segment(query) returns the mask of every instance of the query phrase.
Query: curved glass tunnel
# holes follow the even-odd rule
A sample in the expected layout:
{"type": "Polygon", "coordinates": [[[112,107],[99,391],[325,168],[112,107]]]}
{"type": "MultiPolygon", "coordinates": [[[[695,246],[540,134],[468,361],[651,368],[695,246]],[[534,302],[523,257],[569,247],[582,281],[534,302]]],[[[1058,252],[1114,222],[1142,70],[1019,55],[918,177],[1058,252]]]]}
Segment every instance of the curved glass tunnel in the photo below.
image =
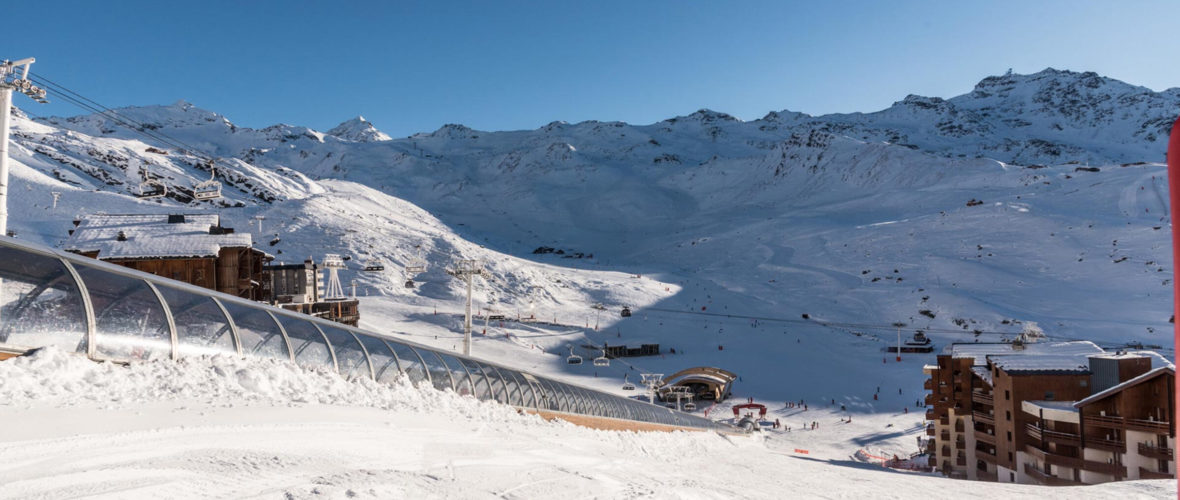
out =
{"type": "Polygon", "coordinates": [[[331,368],[347,378],[370,378],[384,383],[405,375],[411,382],[544,413],[553,412],[700,429],[733,430],[730,426],[674,410],[573,385],[510,368],[305,315],[42,246],[0,237],[0,349],[19,353],[47,345],[84,354],[92,359],[125,362],[224,353],[282,359],[305,366],[331,368]]]}

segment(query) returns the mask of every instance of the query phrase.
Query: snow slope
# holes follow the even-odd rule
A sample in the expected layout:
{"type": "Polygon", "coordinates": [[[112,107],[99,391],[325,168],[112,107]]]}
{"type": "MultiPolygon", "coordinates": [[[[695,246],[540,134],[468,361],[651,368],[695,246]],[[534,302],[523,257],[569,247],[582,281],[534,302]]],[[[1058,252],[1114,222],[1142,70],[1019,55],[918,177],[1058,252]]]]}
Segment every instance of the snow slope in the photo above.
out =
{"type": "Polygon", "coordinates": [[[595,431],[517,414],[508,408],[430,389],[346,381],[326,372],[309,371],[280,362],[217,357],[121,366],[95,363],[58,351],[48,350],[0,365],[0,419],[11,424],[0,427],[0,498],[156,498],[165,497],[270,498],[551,498],[561,496],[610,498],[779,498],[803,496],[821,498],[912,498],[952,487],[956,498],[1161,498],[1175,495],[1175,481],[1135,481],[1080,488],[1056,488],[957,481],[927,475],[897,472],[854,460],[844,449],[859,449],[867,438],[887,434],[915,419],[881,416],[840,424],[832,413],[817,410],[805,417],[823,421],[816,431],[771,432],[749,437],[727,437],[706,433],[626,433],[595,431]]]}

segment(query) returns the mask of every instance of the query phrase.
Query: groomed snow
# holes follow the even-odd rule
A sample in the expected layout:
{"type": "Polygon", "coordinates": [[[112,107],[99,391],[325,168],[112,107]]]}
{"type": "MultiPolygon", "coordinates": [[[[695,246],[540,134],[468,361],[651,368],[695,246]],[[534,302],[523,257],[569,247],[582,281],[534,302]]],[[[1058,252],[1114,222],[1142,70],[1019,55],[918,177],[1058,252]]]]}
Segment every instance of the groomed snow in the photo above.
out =
{"type": "Polygon", "coordinates": [[[49,348],[30,356],[0,363],[0,421],[20,424],[0,426],[0,498],[152,498],[177,497],[262,498],[794,498],[916,498],[952,494],[956,498],[1174,498],[1175,481],[1137,481],[1078,488],[1057,488],[958,481],[927,475],[892,471],[851,458],[863,444],[892,431],[888,416],[871,416],[851,424],[837,424],[835,412],[817,409],[795,416],[822,422],[817,431],[772,431],[749,437],[724,437],[709,433],[637,433],[596,431],[518,414],[513,408],[408,385],[383,386],[367,381],[348,382],[328,372],[306,370],[282,362],[221,356],[130,365],[99,364],[49,348]]]}

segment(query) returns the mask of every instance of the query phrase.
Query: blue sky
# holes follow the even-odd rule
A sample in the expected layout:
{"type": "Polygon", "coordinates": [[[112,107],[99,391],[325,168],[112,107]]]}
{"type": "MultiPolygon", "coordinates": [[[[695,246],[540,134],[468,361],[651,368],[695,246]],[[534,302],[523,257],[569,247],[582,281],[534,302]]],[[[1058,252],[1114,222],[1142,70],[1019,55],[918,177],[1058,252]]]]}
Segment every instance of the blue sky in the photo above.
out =
{"type": "MultiPolygon", "coordinates": [[[[182,99],[223,114],[236,124],[258,128],[281,122],[325,130],[359,113],[395,138],[457,122],[482,130],[532,129],[552,121],[613,120],[648,123],[710,107],[749,120],[782,108],[814,114],[880,110],[910,93],[946,97],[968,92],[979,79],[1008,70],[1029,74],[1047,67],[1095,72],[1158,90],[1180,86],[1179,1],[1099,2],[1095,1],[891,2],[686,1],[388,2],[144,1],[122,0],[113,2],[40,2],[21,9],[36,12],[24,22],[9,21],[4,58],[37,57],[33,71],[108,106],[167,104],[182,99]]],[[[82,111],[60,102],[41,107],[19,97],[16,105],[42,115],[74,115],[82,111]]]]}

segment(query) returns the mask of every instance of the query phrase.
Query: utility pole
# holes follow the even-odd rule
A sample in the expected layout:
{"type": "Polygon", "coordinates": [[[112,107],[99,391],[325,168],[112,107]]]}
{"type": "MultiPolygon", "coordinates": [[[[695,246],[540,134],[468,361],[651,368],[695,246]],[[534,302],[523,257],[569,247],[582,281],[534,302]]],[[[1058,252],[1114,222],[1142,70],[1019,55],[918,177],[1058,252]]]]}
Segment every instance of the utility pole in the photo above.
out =
{"type": "Polygon", "coordinates": [[[450,275],[461,280],[465,281],[467,292],[464,325],[464,349],[463,354],[470,357],[471,351],[471,342],[472,320],[471,312],[472,306],[472,285],[475,277],[489,278],[490,274],[475,260],[461,260],[456,263],[455,267],[446,271],[450,275]]]}
{"type": "Polygon", "coordinates": [[[8,217],[7,200],[9,173],[9,162],[8,146],[10,130],[10,118],[12,103],[12,90],[18,90],[40,103],[47,103],[45,90],[33,85],[28,79],[29,65],[36,61],[33,57],[15,61],[5,60],[0,64],[0,119],[0,235],[8,235],[7,222],[8,217]],[[18,66],[21,70],[21,76],[14,78],[9,78],[16,75],[18,66]]]}

